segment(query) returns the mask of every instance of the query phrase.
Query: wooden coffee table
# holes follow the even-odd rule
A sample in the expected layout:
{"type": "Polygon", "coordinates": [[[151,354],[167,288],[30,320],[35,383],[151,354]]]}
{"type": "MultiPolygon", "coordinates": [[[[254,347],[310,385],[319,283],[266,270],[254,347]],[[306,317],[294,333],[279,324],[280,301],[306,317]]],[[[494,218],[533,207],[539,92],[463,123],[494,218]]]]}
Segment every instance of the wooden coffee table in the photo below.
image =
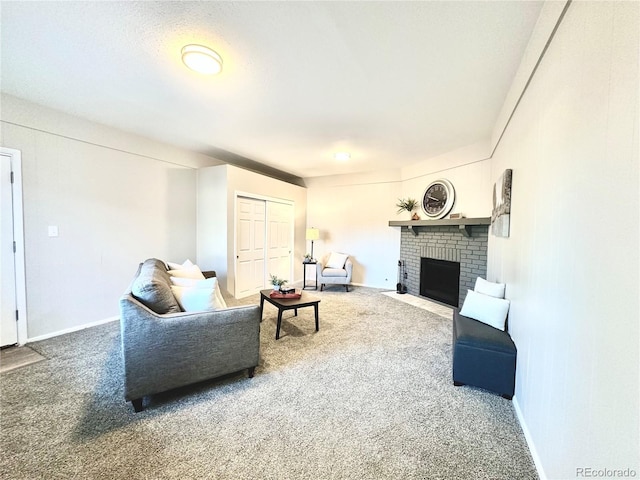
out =
{"type": "Polygon", "coordinates": [[[270,298],[271,289],[266,289],[260,291],[260,319],[262,320],[263,309],[265,300],[273,305],[278,309],[278,314],[275,340],[279,340],[283,311],[293,309],[296,317],[297,315],[297,310],[300,308],[313,306],[315,313],[315,327],[316,331],[319,331],[319,315],[318,306],[320,299],[302,291],[301,298],[297,299],[270,298]]]}

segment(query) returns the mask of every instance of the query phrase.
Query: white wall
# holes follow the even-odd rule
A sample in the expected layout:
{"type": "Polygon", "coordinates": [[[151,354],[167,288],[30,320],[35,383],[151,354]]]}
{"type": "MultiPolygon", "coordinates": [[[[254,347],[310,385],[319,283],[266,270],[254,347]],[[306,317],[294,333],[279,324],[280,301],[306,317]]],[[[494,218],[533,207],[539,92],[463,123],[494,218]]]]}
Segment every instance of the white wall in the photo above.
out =
{"type": "Polygon", "coordinates": [[[195,169],[179,165],[216,164],[216,160],[181,150],[3,95],[1,115],[1,145],[22,151],[28,338],[32,340],[75,329],[118,316],[118,300],[129,284],[140,261],[150,257],[179,261],[196,255],[195,169]],[[48,226],[58,226],[59,237],[48,237],[48,226]]]}
{"type": "MultiPolygon", "coordinates": [[[[308,187],[308,205],[307,226],[319,228],[321,238],[314,243],[314,257],[321,258],[324,253],[335,251],[349,254],[354,264],[352,283],[382,288],[394,289],[397,282],[397,263],[399,255],[400,241],[399,229],[389,227],[387,222],[395,217],[397,199],[400,195],[399,171],[390,171],[369,175],[346,175],[314,178],[304,180],[308,187]]],[[[306,242],[306,252],[310,252],[310,242],[306,242]]]]}
{"type": "MultiPolygon", "coordinates": [[[[456,194],[456,199],[450,213],[461,213],[468,218],[486,217],[490,215],[492,207],[492,186],[490,180],[490,174],[491,168],[489,155],[490,151],[489,141],[487,140],[440,155],[402,169],[402,197],[412,197],[421,202],[426,188],[432,181],[443,178],[449,180],[454,187],[456,194]]],[[[420,208],[417,212],[423,220],[429,219],[420,208]]]]}
{"type": "Polygon", "coordinates": [[[195,260],[202,270],[215,270],[222,288],[227,289],[227,226],[229,209],[227,187],[228,182],[227,175],[229,165],[221,165],[212,167],[198,169],[197,174],[197,256],[195,260]]]}
{"type": "Polygon", "coordinates": [[[518,350],[516,402],[543,477],[554,479],[580,478],[578,468],[609,469],[632,469],[640,476],[639,409],[639,244],[638,76],[640,5],[636,2],[573,2],[569,9],[495,153],[491,165],[491,180],[495,181],[505,168],[513,168],[511,238],[490,237],[488,277],[507,283],[507,295],[512,301],[509,326],[518,350]]]}

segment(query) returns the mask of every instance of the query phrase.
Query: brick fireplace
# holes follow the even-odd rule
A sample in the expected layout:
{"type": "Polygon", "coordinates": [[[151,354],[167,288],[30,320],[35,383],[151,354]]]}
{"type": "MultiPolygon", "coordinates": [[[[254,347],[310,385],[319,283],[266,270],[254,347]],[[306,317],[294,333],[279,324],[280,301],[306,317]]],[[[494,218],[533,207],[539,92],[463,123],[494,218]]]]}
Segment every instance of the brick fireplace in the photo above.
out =
{"type": "Polygon", "coordinates": [[[459,307],[463,304],[468,289],[473,289],[478,276],[486,278],[488,233],[489,225],[467,225],[465,229],[455,225],[442,225],[426,226],[422,225],[418,228],[401,228],[401,239],[400,260],[405,262],[407,277],[403,282],[406,286],[409,294],[420,296],[420,280],[421,258],[430,258],[460,263],[459,296],[459,307]]]}

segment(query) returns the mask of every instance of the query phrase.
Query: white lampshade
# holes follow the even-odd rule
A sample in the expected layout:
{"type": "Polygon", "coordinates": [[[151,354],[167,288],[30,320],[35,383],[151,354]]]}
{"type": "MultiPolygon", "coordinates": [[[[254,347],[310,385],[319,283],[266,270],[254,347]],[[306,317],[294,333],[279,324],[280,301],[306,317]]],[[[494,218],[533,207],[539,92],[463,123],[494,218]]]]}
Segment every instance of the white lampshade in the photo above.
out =
{"type": "Polygon", "coordinates": [[[306,239],[314,241],[319,239],[319,229],[315,228],[307,228],[306,231],[306,239]]]}
{"type": "Polygon", "coordinates": [[[219,73],[222,69],[222,57],[216,52],[207,47],[201,45],[191,44],[182,48],[182,59],[186,66],[195,71],[203,74],[212,75],[219,73]]]}

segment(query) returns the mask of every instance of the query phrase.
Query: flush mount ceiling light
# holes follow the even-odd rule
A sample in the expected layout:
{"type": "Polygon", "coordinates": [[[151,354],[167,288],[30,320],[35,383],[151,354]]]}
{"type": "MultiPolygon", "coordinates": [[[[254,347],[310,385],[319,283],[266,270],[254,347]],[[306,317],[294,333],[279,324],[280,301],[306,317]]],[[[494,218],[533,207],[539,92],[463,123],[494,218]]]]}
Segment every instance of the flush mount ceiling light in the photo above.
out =
{"type": "Polygon", "coordinates": [[[338,152],[334,154],[334,158],[339,161],[345,161],[349,160],[351,156],[350,153],[346,152],[338,152]]]}
{"type": "Polygon", "coordinates": [[[191,44],[183,47],[182,50],[182,60],[187,67],[199,73],[209,75],[215,75],[221,71],[223,62],[221,56],[216,52],[207,47],[201,45],[191,44]]]}

